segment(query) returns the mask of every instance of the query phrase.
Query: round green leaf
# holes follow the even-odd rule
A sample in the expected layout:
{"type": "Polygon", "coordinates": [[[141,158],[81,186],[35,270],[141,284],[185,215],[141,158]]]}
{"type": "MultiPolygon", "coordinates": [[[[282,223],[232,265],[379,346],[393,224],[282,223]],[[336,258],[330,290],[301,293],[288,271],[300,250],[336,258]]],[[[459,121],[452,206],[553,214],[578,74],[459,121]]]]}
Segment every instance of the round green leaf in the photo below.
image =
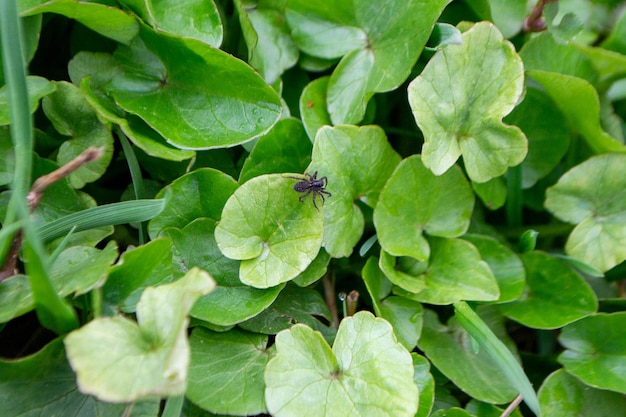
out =
{"type": "Polygon", "coordinates": [[[476,182],[485,182],[506,172],[507,168],[519,164],[526,157],[527,141],[521,130],[517,127],[504,125],[501,119],[513,109],[523,92],[524,80],[523,65],[512,44],[505,40],[492,24],[484,22],[477,24],[462,35],[463,41],[462,45],[450,45],[436,54],[417,78],[412,81],[408,88],[410,105],[417,123],[424,135],[423,163],[437,175],[444,174],[463,154],[463,161],[469,177],[476,182]]]}
{"type": "Polygon", "coordinates": [[[418,411],[415,417],[428,417],[434,403],[435,395],[435,382],[433,377],[430,372],[430,363],[426,358],[415,353],[411,353],[414,367],[414,381],[418,387],[419,397],[419,406],[418,411]]]}
{"type": "Polygon", "coordinates": [[[214,233],[216,225],[216,220],[202,218],[193,221],[182,229],[172,228],[166,228],[162,234],[170,237],[174,244],[174,258],[180,269],[184,272],[193,267],[198,267],[210,273],[218,285],[214,291],[198,299],[190,313],[192,317],[220,326],[228,326],[236,324],[255,316],[272,304],[282,289],[282,285],[264,289],[254,288],[244,284],[239,279],[239,261],[233,260],[226,257],[218,249],[214,233]]]}
{"type": "MultiPolygon", "coordinates": [[[[26,79],[29,98],[29,106],[31,113],[34,113],[38,107],[40,99],[54,92],[56,84],[44,78],[35,76],[30,76],[26,79]]],[[[8,90],[6,84],[0,87],[0,126],[9,125],[10,121],[8,97],[8,90]]]]}
{"type": "Polygon", "coordinates": [[[400,161],[400,157],[391,147],[382,129],[377,126],[343,126],[331,127],[325,126],[318,131],[313,149],[312,162],[308,169],[310,173],[318,170],[319,176],[328,176],[328,191],[332,193],[332,197],[327,198],[324,209],[324,245],[329,254],[334,257],[345,257],[350,255],[361,237],[364,227],[364,218],[360,208],[354,203],[357,198],[371,207],[375,206],[385,182],[400,161]]]}
{"type": "Polygon", "coordinates": [[[555,185],[547,190],[545,207],[557,217],[565,221],[578,224],[569,236],[565,247],[567,254],[584,262],[604,272],[626,260],[626,154],[603,154],[589,159],[565,173],[555,185]]]}
{"type": "Polygon", "coordinates": [[[130,46],[120,46],[114,55],[122,71],[105,86],[106,90],[125,111],[139,116],[174,146],[184,149],[207,149],[231,146],[245,142],[267,131],[280,117],[281,107],[279,98],[274,90],[249,66],[224,52],[192,39],[175,38],[143,28],[139,37],[135,38],[130,46]],[[216,74],[229,74],[226,78],[216,74]]]}
{"type": "Polygon", "coordinates": [[[526,281],[528,289],[521,299],[510,303],[500,305],[500,310],[508,317],[530,327],[545,329],[555,329],[582,318],[596,311],[598,306],[596,296],[584,279],[562,261],[544,253],[538,252],[532,252],[520,255],[526,270],[526,281]]]}
{"type": "Polygon", "coordinates": [[[623,371],[626,367],[626,312],[620,312],[612,314],[598,314],[584,318],[565,327],[559,337],[559,342],[567,349],[559,356],[558,361],[563,364],[567,372],[573,375],[587,385],[600,389],[615,391],[622,394],[626,394],[626,375],[623,371]]]}
{"type": "Polygon", "coordinates": [[[218,220],[221,216],[221,212],[227,200],[237,187],[236,181],[219,171],[208,168],[204,168],[192,172],[177,179],[158,193],[156,198],[164,198],[167,202],[162,212],[151,220],[148,226],[150,237],[155,238],[167,227],[183,228],[195,219],[203,217],[218,220]]]}
{"type": "Polygon", "coordinates": [[[326,93],[329,77],[321,77],[309,83],[304,89],[300,97],[299,108],[303,124],[308,136],[312,142],[314,141],[318,130],[325,125],[332,125],[326,106],[326,93]]]}
{"type": "MultiPolygon", "coordinates": [[[[479,251],[470,243],[460,239],[451,239],[430,237],[429,241],[432,253],[427,268],[418,274],[413,275],[413,280],[418,282],[425,287],[417,292],[412,292],[410,287],[402,287],[403,291],[396,291],[401,295],[417,301],[433,304],[448,304],[461,300],[493,301],[498,299],[500,292],[495,278],[487,263],[481,259],[479,251]]],[[[387,277],[393,282],[392,276],[387,277]]]]}
{"type": "Polygon", "coordinates": [[[187,337],[187,315],[197,298],[213,290],[215,283],[208,274],[198,269],[193,269],[184,277],[174,283],[145,289],[137,306],[138,323],[121,316],[95,319],[67,336],[64,341],[69,361],[76,373],[81,392],[93,395],[105,402],[131,402],[144,397],[181,395],[185,392],[189,359],[189,347],[187,337]]]}
{"type": "Polygon", "coordinates": [[[458,237],[468,229],[474,203],[474,198],[471,188],[460,169],[456,167],[440,176],[433,175],[424,165],[419,155],[414,155],[402,161],[389,179],[381,194],[379,202],[374,211],[374,222],[378,235],[379,242],[385,251],[396,256],[410,256],[421,261],[428,261],[430,249],[423,232],[433,236],[448,237],[458,237]]]}
{"type": "Polygon", "coordinates": [[[221,333],[217,333],[201,328],[196,328],[190,338],[191,357],[186,395],[190,400],[204,409],[213,413],[222,413],[230,415],[255,415],[266,412],[264,397],[265,384],[263,378],[265,367],[270,358],[267,347],[268,337],[262,335],[233,330],[221,333]]]}
{"type": "Polygon", "coordinates": [[[215,231],[215,237],[220,251],[229,258],[242,260],[240,268],[240,278],[243,283],[258,288],[268,288],[290,280],[305,270],[318,254],[322,243],[323,219],[321,211],[316,208],[308,198],[299,202],[298,193],[292,189],[296,180],[287,177],[297,174],[273,174],[256,177],[243,184],[227,201],[222,212],[222,218],[215,231]]]}
{"type": "MultiPolygon", "coordinates": [[[[517,393],[511,386],[502,370],[495,364],[485,349],[481,349],[476,352],[471,336],[459,325],[455,318],[450,319],[447,326],[440,323],[435,312],[425,309],[424,316],[424,324],[418,345],[432,363],[440,371],[462,390],[472,397],[482,401],[498,404],[511,401],[517,393]]],[[[515,352],[515,347],[507,335],[503,323],[503,318],[491,307],[479,310],[481,317],[507,346],[515,352]]]]}
{"type": "Polygon", "coordinates": [[[539,391],[538,395],[543,415],[554,417],[591,416],[598,417],[612,417],[622,414],[626,408],[626,399],[623,395],[613,392],[591,388],[561,369],[549,376],[545,379],[539,391]]]}
{"type": "Polygon", "coordinates": [[[414,350],[421,333],[423,310],[422,304],[406,298],[397,296],[391,296],[382,301],[381,308],[381,317],[387,320],[394,328],[394,333],[402,345],[409,350],[414,350]]]}
{"type": "Polygon", "coordinates": [[[525,283],[525,271],[521,260],[515,253],[491,237],[481,235],[469,234],[462,238],[472,243],[478,250],[482,259],[488,264],[496,279],[500,290],[500,296],[497,302],[501,303],[516,300],[522,293],[525,283]]]}
{"type": "Polygon", "coordinates": [[[374,93],[388,91],[396,88],[405,81],[422,50],[438,17],[449,1],[441,0],[426,2],[411,0],[400,3],[391,2],[384,7],[374,7],[366,0],[349,1],[342,0],[329,3],[323,0],[290,0],[286,13],[294,40],[305,53],[323,58],[337,58],[345,55],[331,76],[328,89],[328,109],[334,124],[357,123],[363,118],[368,100],[374,93]]]}
{"type": "Polygon", "coordinates": [[[371,416],[413,417],[417,410],[417,387],[413,381],[414,371],[411,357],[404,347],[396,341],[389,323],[366,312],[360,312],[353,316],[345,318],[341,323],[332,350],[319,333],[302,324],[298,324],[276,335],[276,356],[268,363],[265,373],[266,390],[265,397],[268,410],[275,417],[301,416],[304,409],[309,417],[322,416],[326,417],[354,415],[371,416]]]}

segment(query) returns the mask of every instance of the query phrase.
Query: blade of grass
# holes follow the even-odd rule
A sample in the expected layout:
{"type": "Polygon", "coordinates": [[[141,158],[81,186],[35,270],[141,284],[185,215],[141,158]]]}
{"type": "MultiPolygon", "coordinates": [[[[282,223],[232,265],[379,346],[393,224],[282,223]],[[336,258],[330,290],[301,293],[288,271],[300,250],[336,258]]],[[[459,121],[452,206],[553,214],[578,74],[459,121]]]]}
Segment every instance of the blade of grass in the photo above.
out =
{"type": "MultiPolygon", "coordinates": [[[[0,36],[2,44],[2,58],[8,95],[10,119],[11,123],[10,128],[15,160],[15,172],[11,186],[12,193],[3,224],[10,225],[17,221],[24,221],[23,229],[24,237],[24,259],[35,302],[36,313],[42,325],[59,334],[67,333],[78,326],[77,316],[72,307],[56,293],[50,281],[46,267],[47,255],[40,238],[29,219],[29,211],[26,199],[31,182],[32,170],[33,135],[32,120],[28,103],[28,93],[26,83],[26,70],[22,51],[23,40],[19,17],[15,0],[2,0],[0,4],[0,36]]],[[[4,261],[14,236],[0,242],[0,259],[4,261]]]]}
{"type": "Polygon", "coordinates": [[[535,392],[531,384],[520,365],[510,351],[496,336],[484,322],[471,308],[465,301],[454,302],[455,315],[459,323],[478,343],[491,357],[495,363],[503,372],[513,387],[521,394],[529,408],[538,416],[540,415],[540,409],[538,400],[535,392]]]}
{"type": "Polygon", "coordinates": [[[71,229],[75,227],[75,232],[105,226],[145,221],[151,219],[162,211],[165,203],[161,198],[157,200],[135,200],[109,204],[91,208],[70,214],[40,226],[37,230],[43,241],[48,242],[56,238],[66,235],[71,229]]]}

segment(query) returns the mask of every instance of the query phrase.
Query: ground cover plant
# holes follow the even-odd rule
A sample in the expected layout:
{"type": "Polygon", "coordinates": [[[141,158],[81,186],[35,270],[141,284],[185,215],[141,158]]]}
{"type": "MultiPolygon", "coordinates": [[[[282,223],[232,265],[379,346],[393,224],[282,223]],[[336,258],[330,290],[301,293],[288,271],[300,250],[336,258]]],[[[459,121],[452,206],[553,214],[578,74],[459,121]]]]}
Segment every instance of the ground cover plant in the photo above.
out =
{"type": "Polygon", "coordinates": [[[0,4],[0,220],[0,416],[420,416],[617,416],[626,414],[626,263],[626,4],[609,0],[528,1],[210,0],[156,1],[3,0],[0,4]]]}

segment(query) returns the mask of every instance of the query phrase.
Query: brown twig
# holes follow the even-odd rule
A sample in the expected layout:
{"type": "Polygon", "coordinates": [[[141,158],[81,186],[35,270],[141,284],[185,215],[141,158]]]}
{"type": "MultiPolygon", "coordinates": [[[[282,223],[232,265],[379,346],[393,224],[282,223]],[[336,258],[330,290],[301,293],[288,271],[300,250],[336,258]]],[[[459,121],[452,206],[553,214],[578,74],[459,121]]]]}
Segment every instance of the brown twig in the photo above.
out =
{"type": "Polygon", "coordinates": [[[356,312],[358,299],[359,297],[359,292],[355,290],[352,290],[348,295],[346,301],[347,299],[347,305],[346,309],[347,313],[347,316],[353,316],[356,312]]]}
{"type": "Polygon", "coordinates": [[[531,13],[525,20],[523,24],[523,30],[526,32],[538,32],[542,31],[546,29],[546,24],[543,18],[543,11],[546,4],[559,1],[557,0],[539,0],[538,2],[531,12],[531,13]]]}
{"type": "Polygon", "coordinates": [[[324,295],[326,303],[330,310],[333,322],[332,325],[338,329],[339,323],[339,318],[337,309],[337,305],[335,297],[334,276],[331,278],[327,272],[322,279],[324,291],[324,295]]]}
{"type": "Polygon", "coordinates": [[[500,417],[506,417],[510,416],[513,411],[517,408],[522,401],[523,399],[521,395],[518,395],[501,414],[500,417]]]}
{"type": "MultiPolygon", "coordinates": [[[[71,161],[52,172],[37,179],[31,188],[27,196],[27,201],[29,212],[33,212],[39,204],[45,190],[54,183],[64,178],[81,167],[100,158],[103,153],[103,148],[90,147],[84,151],[71,161]]],[[[17,266],[17,260],[22,241],[22,232],[18,231],[15,235],[1,269],[0,270],[0,282],[18,273],[17,266]]]]}

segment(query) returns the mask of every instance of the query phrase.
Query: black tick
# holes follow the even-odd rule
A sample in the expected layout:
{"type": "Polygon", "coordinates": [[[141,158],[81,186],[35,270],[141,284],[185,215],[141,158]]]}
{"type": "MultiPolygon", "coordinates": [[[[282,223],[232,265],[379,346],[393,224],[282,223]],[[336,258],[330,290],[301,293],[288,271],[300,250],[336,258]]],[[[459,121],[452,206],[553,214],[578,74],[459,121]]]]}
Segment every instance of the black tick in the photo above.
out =
{"type": "Polygon", "coordinates": [[[292,179],[301,180],[294,185],[293,189],[298,192],[303,194],[299,197],[299,201],[303,203],[303,199],[312,194],[312,198],[315,208],[319,210],[315,200],[317,196],[321,197],[322,201],[325,202],[325,198],[324,195],[331,196],[333,195],[325,189],[328,182],[327,177],[322,177],[318,179],[317,176],[318,172],[316,170],[313,175],[306,173],[304,178],[291,176],[287,177],[292,179]]]}

